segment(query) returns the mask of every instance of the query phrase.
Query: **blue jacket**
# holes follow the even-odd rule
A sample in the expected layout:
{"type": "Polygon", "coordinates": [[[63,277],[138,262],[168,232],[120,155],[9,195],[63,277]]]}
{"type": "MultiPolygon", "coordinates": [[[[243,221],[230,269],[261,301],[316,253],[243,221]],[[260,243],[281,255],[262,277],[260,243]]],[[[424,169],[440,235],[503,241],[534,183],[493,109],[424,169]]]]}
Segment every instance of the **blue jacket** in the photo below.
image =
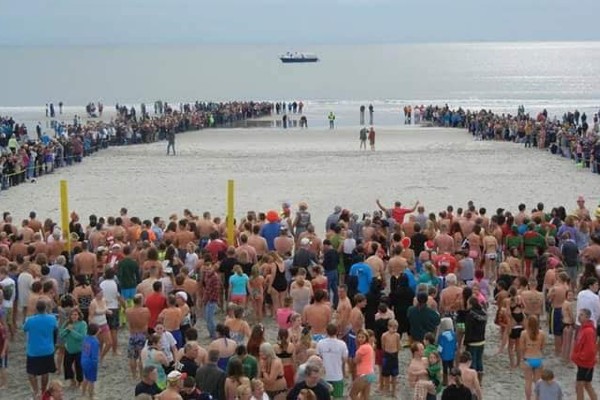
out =
{"type": "Polygon", "coordinates": [[[440,356],[443,361],[449,361],[454,360],[457,346],[456,335],[454,331],[448,330],[441,333],[438,340],[440,351],[440,356]]]}

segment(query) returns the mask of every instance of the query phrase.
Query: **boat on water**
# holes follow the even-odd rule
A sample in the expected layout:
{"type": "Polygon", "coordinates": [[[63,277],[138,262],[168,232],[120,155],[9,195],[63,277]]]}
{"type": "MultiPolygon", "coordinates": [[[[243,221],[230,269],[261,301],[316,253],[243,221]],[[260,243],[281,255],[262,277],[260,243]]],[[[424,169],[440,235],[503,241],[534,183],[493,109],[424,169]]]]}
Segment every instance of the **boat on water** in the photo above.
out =
{"type": "Polygon", "coordinates": [[[284,63],[308,63],[320,61],[316,55],[307,53],[288,52],[285,54],[280,56],[280,60],[284,63]]]}

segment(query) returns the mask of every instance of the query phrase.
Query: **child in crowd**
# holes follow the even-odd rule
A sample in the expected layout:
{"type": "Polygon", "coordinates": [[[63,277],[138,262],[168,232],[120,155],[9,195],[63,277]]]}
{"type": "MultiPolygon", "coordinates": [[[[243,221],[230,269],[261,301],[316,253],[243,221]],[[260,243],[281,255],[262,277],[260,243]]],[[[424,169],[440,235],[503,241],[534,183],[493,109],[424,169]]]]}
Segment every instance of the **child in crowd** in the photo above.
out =
{"type": "Polygon", "coordinates": [[[432,352],[436,352],[438,351],[438,347],[436,343],[435,336],[433,333],[430,332],[425,334],[423,343],[424,345],[424,357],[427,359],[432,352]]]}
{"type": "Polygon", "coordinates": [[[84,379],[81,386],[81,390],[83,395],[87,393],[89,397],[94,397],[94,386],[97,379],[97,374],[99,361],[100,343],[97,337],[99,332],[99,328],[97,324],[91,323],[88,327],[88,334],[84,340],[82,348],[81,361],[82,370],[84,379]]]}
{"type": "Polygon", "coordinates": [[[400,336],[397,331],[398,329],[398,322],[394,319],[388,320],[388,328],[387,332],[383,333],[381,340],[382,344],[383,356],[381,373],[382,381],[381,393],[389,393],[392,397],[396,396],[397,377],[399,373],[399,369],[398,354],[401,348],[400,336]]]}
{"type": "Polygon", "coordinates": [[[454,330],[453,322],[451,318],[446,317],[441,319],[440,326],[440,334],[438,338],[439,349],[443,370],[443,384],[447,386],[448,378],[448,374],[453,365],[456,354],[457,344],[456,334],[454,330]]]}
{"type": "Polygon", "coordinates": [[[442,361],[440,355],[437,351],[434,351],[429,354],[427,358],[428,362],[427,372],[430,380],[432,381],[436,388],[436,392],[440,393],[442,389],[442,361]]]}
{"type": "Polygon", "coordinates": [[[563,400],[563,392],[561,387],[559,383],[554,380],[554,374],[552,370],[546,369],[542,373],[541,378],[536,382],[534,391],[537,400],[563,400]]]}

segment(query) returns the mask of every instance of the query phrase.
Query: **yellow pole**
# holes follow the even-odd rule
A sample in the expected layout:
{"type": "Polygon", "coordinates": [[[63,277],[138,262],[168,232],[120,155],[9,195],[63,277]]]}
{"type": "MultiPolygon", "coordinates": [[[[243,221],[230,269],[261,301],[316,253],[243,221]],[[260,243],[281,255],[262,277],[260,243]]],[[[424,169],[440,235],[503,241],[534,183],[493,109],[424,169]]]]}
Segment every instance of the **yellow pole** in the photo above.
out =
{"type": "Polygon", "coordinates": [[[234,245],[235,234],[234,219],[234,180],[228,180],[227,191],[227,236],[229,245],[234,245]]]}
{"type": "Polygon", "coordinates": [[[65,240],[65,249],[70,252],[71,250],[71,241],[69,227],[69,218],[68,195],[68,184],[66,180],[60,180],[60,192],[61,214],[62,230],[65,240]]]}

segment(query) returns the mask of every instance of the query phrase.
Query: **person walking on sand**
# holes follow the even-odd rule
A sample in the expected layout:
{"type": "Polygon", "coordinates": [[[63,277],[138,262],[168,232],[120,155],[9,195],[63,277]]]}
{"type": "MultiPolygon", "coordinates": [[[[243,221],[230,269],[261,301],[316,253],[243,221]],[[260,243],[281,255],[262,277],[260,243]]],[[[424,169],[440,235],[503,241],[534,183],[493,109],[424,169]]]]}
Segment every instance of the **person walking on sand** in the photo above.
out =
{"type": "Polygon", "coordinates": [[[335,114],[331,111],[328,116],[329,123],[329,127],[330,129],[334,129],[335,125],[335,114]]]}
{"type": "Polygon", "coordinates": [[[368,108],[369,110],[369,125],[372,125],[373,123],[373,116],[374,108],[372,104],[370,104],[368,108]]]}
{"type": "Polygon", "coordinates": [[[592,381],[596,359],[597,348],[596,345],[596,330],[591,319],[592,315],[591,311],[586,308],[579,309],[578,318],[580,326],[571,355],[571,361],[577,366],[576,383],[576,400],[584,400],[584,390],[588,395],[591,400],[597,400],[597,395],[592,385],[592,381]]]}
{"type": "Polygon", "coordinates": [[[368,131],[366,127],[362,127],[364,128],[361,128],[359,137],[360,139],[360,148],[358,149],[362,150],[364,148],[365,151],[367,148],[366,142],[367,140],[368,131]]]}
{"type": "Polygon", "coordinates": [[[175,133],[172,131],[174,130],[169,129],[167,133],[167,139],[168,143],[167,150],[167,155],[171,154],[170,153],[170,149],[174,150],[173,151],[173,155],[176,155],[175,146],[175,133]]]}
{"type": "Polygon", "coordinates": [[[371,151],[374,151],[375,149],[375,131],[373,127],[371,125],[368,135],[368,137],[371,151]]]}

